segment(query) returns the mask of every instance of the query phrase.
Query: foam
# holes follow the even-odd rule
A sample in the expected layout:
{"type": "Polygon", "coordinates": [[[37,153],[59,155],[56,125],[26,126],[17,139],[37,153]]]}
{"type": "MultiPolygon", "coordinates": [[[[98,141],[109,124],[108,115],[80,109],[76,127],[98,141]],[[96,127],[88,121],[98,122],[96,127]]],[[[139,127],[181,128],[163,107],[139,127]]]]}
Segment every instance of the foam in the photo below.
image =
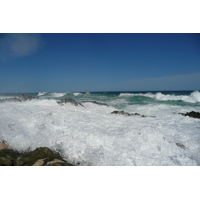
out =
{"type": "Polygon", "coordinates": [[[61,106],[54,100],[41,99],[36,101],[16,102],[6,102],[0,104],[0,139],[6,140],[10,145],[19,150],[25,150],[30,147],[32,149],[42,146],[46,146],[55,150],[59,150],[63,156],[73,164],[90,165],[181,165],[200,165],[200,134],[199,136],[200,125],[197,119],[182,116],[174,113],[191,111],[191,107],[186,107],[163,105],[130,105],[125,108],[126,112],[136,112],[146,115],[156,115],[156,118],[133,116],[129,117],[121,115],[114,115],[110,114],[115,108],[88,103],[84,103],[84,107],[67,104],[61,106]],[[183,144],[187,149],[183,149],[175,143],[183,144]]]}

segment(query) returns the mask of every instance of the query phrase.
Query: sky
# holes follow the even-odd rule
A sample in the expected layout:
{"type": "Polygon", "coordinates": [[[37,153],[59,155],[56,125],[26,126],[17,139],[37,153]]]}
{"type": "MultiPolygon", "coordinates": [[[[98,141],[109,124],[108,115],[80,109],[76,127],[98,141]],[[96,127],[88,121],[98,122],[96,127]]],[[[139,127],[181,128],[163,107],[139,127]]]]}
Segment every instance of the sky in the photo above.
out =
{"type": "Polygon", "coordinates": [[[140,33],[45,33],[41,34],[37,33],[32,34],[30,33],[0,33],[0,93],[37,92],[81,92],[104,91],[153,91],[176,90],[200,90],[200,34],[168,33],[140,33]]]}

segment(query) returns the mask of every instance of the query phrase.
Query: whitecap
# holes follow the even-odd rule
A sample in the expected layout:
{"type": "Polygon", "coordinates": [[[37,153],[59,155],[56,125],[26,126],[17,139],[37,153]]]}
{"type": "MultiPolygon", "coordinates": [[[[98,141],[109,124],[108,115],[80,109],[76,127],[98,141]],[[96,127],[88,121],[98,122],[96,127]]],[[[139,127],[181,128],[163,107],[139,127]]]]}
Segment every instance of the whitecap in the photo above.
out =
{"type": "Polygon", "coordinates": [[[81,93],[76,92],[78,93],[73,93],[74,96],[78,96],[83,94],[81,93]]]}

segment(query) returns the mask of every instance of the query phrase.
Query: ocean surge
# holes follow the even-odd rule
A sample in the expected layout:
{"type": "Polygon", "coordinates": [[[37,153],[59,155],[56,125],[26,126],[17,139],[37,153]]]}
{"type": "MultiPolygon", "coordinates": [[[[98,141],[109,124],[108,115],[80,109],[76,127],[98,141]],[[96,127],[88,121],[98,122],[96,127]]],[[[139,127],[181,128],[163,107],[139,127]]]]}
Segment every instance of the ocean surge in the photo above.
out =
{"type": "MultiPolygon", "coordinates": [[[[139,105],[128,105],[126,112],[138,113],[149,116],[154,115],[156,118],[136,116],[113,115],[110,113],[117,109],[111,106],[102,106],[91,103],[83,103],[83,106],[77,106],[67,103],[61,106],[53,99],[38,99],[38,100],[19,102],[8,102],[0,103],[0,140],[4,140],[15,149],[22,151],[29,148],[33,149],[45,146],[59,151],[66,160],[73,164],[88,165],[104,165],[108,166],[117,165],[152,165],[156,166],[161,165],[200,165],[200,137],[199,133],[200,127],[198,119],[183,116],[178,114],[180,112],[184,113],[192,110],[190,107],[173,106],[161,104],[137,106],[139,105]]],[[[197,98],[199,94],[196,92],[189,96],[197,98]]]]}

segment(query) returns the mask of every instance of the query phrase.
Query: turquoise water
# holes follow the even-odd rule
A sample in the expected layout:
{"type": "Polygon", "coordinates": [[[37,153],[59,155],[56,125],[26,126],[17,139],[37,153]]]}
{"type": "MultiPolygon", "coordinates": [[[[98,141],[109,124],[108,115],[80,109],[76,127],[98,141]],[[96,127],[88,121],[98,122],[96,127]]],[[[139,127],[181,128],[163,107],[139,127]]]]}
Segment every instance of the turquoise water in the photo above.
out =
{"type": "MultiPolygon", "coordinates": [[[[90,101],[90,100],[103,102],[118,108],[122,108],[128,105],[139,104],[137,105],[156,104],[165,104],[169,105],[188,106],[200,107],[200,95],[199,91],[160,91],[162,92],[155,91],[151,91],[135,92],[131,91],[123,92],[118,91],[120,92],[86,92],[74,93],[70,92],[58,93],[54,92],[50,93],[50,92],[28,93],[24,93],[27,95],[38,97],[40,99],[52,99],[59,100],[63,98],[71,98],[80,102],[85,101],[90,101]]],[[[3,99],[3,98],[18,97],[22,95],[21,93],[11,93],[7,94],[3,93],[5,94],[0,94],[0,98],[3,99]]]]}

